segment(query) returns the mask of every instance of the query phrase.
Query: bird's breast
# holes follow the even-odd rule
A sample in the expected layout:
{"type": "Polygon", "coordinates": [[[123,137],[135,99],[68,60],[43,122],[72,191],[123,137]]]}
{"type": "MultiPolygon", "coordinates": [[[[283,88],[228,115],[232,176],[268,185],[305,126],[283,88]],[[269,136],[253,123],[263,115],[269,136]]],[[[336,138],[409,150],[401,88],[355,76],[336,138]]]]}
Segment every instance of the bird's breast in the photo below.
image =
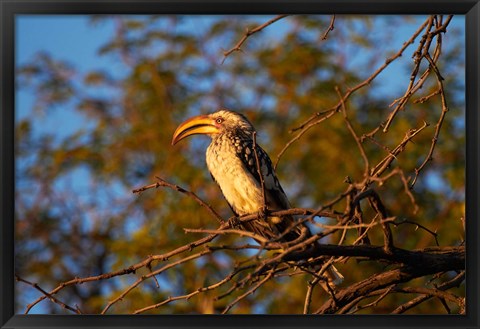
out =
{"type": "Polygon", "coordinates": [[[237,154],[239,145],[235,145],[235,141],[218,141],[213,141],[207,149],[206,158],[207,166],[214,179],[220,187],[224,196],[235,212],[240,215],[249,214],[257,212],[263,207],[263,199],[261,187],[252,175],[248,171],[245,167],[237,154]]]}

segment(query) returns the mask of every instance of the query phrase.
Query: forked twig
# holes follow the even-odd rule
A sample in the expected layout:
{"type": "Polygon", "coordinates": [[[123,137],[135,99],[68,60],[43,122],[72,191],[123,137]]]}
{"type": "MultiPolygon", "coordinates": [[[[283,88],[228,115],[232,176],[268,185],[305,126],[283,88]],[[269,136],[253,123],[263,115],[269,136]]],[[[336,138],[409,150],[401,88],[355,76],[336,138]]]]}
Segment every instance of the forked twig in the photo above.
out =
{"type": "Polygon", "coordinates": [[[277,21],[286,17],[290,15],[283,14],[285,15],[279,15],[261,25],[256,27],[252,29],[247,29],[247,30],[243,36],[237,43],[236,45],[229,50],[223,52],[224,57],[222,61],[222,64],[230,54],[237,51],[241,51],[241,47],[246,40],[252,35],[263,30],[263,29],[277,21]]]}

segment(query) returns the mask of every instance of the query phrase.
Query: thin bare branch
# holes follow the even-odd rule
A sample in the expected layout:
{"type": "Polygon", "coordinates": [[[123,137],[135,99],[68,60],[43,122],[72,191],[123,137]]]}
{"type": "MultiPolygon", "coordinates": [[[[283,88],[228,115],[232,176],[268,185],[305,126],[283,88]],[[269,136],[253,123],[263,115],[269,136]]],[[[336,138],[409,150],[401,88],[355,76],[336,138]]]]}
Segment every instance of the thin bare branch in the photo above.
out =
{"type": "Polygon", "coordinates": [[[389,155],[379,162],[371,171],[371,176],[377,177],[383,174],[383,173],[391,164],[396,158],[404,149],[408,142],[412,140],[412,139],[428,126],[428,123],[424,122],[424,124],[420,128],[416,129],[410,129],[405,135],[403,139],[395,149],[391,151],[389,155]]]}
{"type": "Polygon", "coordinates": [[[247,30],[241,39],[239,40],[235,46],[228,50],[223,52],[224,57],[222,61],[222,64],[230,54],[237,51],[241,51],[241,47],[246,40],[252,35],[263,30],[265,28],[277,21],[286,17],[290,15],[282,14],[284,15],[279,15],[268,21],[252,29],[247,29],[247,30]]]}
{"type": "Polygon", "coordinates": [[[334,30],[335,16],[335,14],[333,14],[331,18],[330,23],[327,29],[323,35],[322,38],[322,40],[326,40],[328,36],[329,33],[334,30]]]}
{"type": "Polygon", "coordinates": [[[249,295],[253,294],[258,288],[266,282],[273,276],[274,272],[272,269],[267,275],[250,289],[246,292],[238,297],[231,303],[222,311],[222,315],[228,313],[231,308],[240,301],[249,295]]]}
{"type": "Polygon", "coordinates": [[[156,270],[149,273],[150,274],[143,275],[139,278],[119,295],[119,296],[112,300],[108,302],[108,303],[102,311],[101,314],[105,314],[114,304],[120,301],[130,292],[139,285],[146,280],[167,270],[178,265],[192,260],[197,259],[207,254],[214,252],[213,250],[209,249],[205,249],[204,251],[182,258],[176,261],[166,265],[156,270]]]}
{"type": "Polygon", "coordinates": [[[322,122],[326,119],[325,114],[326,114],[330,117],[339,111],[339,110],[343,102],[344,104],[350,96],[357,91],[368,85],[395,60],[402,56],[405,50],[413,43],[416,38],[424,29],[429,24],[429,19],[427,19],[407,41],[406,41],[398,52],[392,56],[386,59],[385,63],[383,64],[365,80],[353,87],[348,89],[339,102],[328,110],[315,113],[300,125],[297,127],[292,129],[291,132],[298,132],[285,146],[281,151],[277,157],[274,166],[276,168],[281,157],[292,144],[303,136],[309,129],[322,122]]]}
{"type": "Polygon", "coordinates": [[[341,95],[339,88],[336,85],[335,89],[340,99],[341,105],[341,110],[343,114],[344,120],[347,126],[347,127],[355,141],[357,145],[357,147],[361,155],[364,162],[364,178],[367,178],[369,175],[369,161],[362,143],[361,138],[359,138],[348,117],[346,109],[345,103],[341,95]]]}
{"type": "MultiPolygon", "coordinates": [[[[432,295],[425,295],[419,296],[413,299],[406,303],[399,306],[390,313],[394,314],[401,314],[414,307],[432,298],[432,295]]],[[[437,287],[438,290],[443,291],[447,290],[451,288],[459,286],[465,279],[465,271],[461,271],[460,273],[451,280],[442,284],[437,287]]]]}
{"type": "MultiPolygon", "coordinates": [[[[63,308],[73,312],[74,313],[78,314],[82,314],[81,310],[77,307],[72,307],[65,303],[61,301],[50,293],[47,292],[43,289],[36,283],[34,283],[22,278],[17,275],[15,275],[16,282],[17,281],[22,282],[31,286],[42,293],[45,299],[46,298],[47,298],[56,304],[60,305],[63,308]]],[[[27,310],[25,314],[34,306],[30,304],[30,305],[27,306],[27,310]]]]}
{"type": "Polygon", "coordinates": [[[438,68],[436,65],[434,60],[427,53],[426,57],[428,60],[436,75],[441,98],[442,110],[441,114],[437,123],[435,127],[435,131],[429,151],[425,159],[419,167],[415,169],[415,175],[411,184],[410,183],[410,188],[413,188],[417,180],[418,176],[421,171],[426,165],[428,162],[433,160],[432,156],[439,137],[440,132],[446,113],[449,111],[444,90],[443,82],[443,78],[440,73],[438,68]]]}
{"type": "Polygon", "coordinates": [[[203,207],[221,224],[223,223],[223,218],[210,206],[200,198],[193,192],[187,190],[177,185],[168,182],[161,178],[156,175],[157,182],[149,185],[144,186],[140,188],[134,189],[132,192],[135,194],[141,193],[146,190],[149,189],[161,187],[161,186],[168,187],[177,191],[190,197],[203,207]]]}

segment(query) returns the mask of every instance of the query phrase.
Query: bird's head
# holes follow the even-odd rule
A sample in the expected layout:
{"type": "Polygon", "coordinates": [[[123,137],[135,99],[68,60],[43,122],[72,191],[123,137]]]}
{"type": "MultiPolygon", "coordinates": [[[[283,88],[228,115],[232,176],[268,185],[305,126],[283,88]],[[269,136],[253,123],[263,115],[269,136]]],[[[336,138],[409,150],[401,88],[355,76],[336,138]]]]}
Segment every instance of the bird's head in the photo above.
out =
{"type": "Polygon", "coordinates": [[[229,132],[240,134],[247,136],[251,136],[254,130],[252,125],[245,116],[236,112],[224,109],[218,111],[210,114],[196,116],[189,119],[180,124],[175,131],[172,140],[172,145],[174,145],[181,140],[191,135],[198,134],[206,134],[213,138],[229,132]]]}

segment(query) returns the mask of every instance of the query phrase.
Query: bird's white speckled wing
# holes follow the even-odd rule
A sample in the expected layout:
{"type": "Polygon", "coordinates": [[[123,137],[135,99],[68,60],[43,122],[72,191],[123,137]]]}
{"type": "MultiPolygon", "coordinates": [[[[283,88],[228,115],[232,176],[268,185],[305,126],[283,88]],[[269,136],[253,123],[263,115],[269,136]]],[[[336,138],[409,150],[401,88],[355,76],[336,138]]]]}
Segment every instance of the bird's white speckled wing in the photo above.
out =
{"type": "MultiPolygon", "coordinates": [[[[287,197],[275,173],[271,160],[266,152],[257,144],[256,150],[264,182],[265,190],[265,195],[267,203],[267,207],[271,210],[278,210],[289,209],[290,207],[287,197]]],[[[259,174],[252,141],[243,141],[238,148],[237,156],[241,160],[243,164],[261,187],[261,182],[259,174]]]]}

